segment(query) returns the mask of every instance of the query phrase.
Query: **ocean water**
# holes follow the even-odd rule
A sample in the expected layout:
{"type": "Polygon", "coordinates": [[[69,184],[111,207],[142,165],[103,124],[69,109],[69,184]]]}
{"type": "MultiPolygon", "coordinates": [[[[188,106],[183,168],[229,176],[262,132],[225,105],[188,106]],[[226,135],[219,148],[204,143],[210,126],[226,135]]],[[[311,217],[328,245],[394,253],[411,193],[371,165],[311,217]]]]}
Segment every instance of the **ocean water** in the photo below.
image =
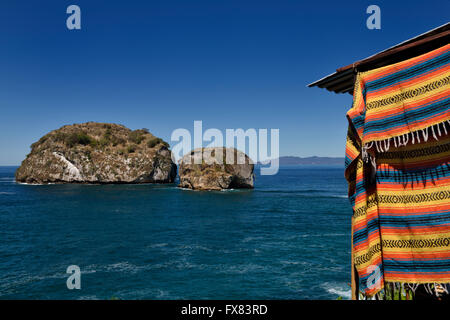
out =
{"type": "Polygon", "coordinates": [[[175,184],[165,185],[23,185],[14,182],[15,167],[0,167],[0,299],[108,299],[115,297],[122,299],[335,299],[339,296],[350,298],[350,225],[351,209],[346,194],[347,185],[341,167],[282,167],[276,176],[260,176],[257,170],[255,190],[236,190],[221,192],[202,192],[178,189],[175,184]],[[70,265],[78,265],[81,270],[81,290],[68,290],[66,269],[70,265]]]}

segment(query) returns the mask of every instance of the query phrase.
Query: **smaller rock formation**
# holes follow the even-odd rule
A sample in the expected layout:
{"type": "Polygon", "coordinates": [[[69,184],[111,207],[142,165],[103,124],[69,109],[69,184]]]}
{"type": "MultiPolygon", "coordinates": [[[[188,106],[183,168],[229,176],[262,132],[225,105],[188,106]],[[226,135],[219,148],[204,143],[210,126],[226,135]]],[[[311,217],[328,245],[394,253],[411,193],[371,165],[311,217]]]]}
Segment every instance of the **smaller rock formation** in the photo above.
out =
{"type": "Polygon", "coordinates": [[[197,149],[186,155],[181,159],[179,169],[180,182],[179,187],[197,190],[221,190],[225,189],[254,188],[254,165],[249,157],[244,153],[235,149],[220,147],[215,148],[207,148],[197,149]]]}

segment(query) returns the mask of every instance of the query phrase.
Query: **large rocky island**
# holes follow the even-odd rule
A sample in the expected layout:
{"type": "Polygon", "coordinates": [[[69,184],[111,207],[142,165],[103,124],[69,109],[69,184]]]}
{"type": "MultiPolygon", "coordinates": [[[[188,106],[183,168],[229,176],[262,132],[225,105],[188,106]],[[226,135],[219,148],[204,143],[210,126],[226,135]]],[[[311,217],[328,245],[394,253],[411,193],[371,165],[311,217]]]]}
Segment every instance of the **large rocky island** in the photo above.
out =
{"type": "Polygon", "coordinates": [[[93,183],[97,184],[116,183],[172,183],[176,176],[176,165],[172,160],[171,153],[166,142],[152,135],[147,129],[131,130],[121,125],[104,123],[88,122],[88,123],[69,125],[64,126],[47,134],[31,146],[31,151],[16,172],[16,181],[31,184],[62,183],[93,183]]]}
{"type": "Polygon", "coordinates": [[[221,148],[207,148],[197,149],[186,155],[181,159],[179,169],[180,182],[179,187],[197,190],[218,190],[244,188],[254,188],[254,165],[249,157],[241,151],[234,149],[219,147],[221,148]],[[227,149],[233,157],[233,161],[227,162],[226,155],[227,149]],[[201,163],[195,163],[194,158],[201,157],[201,163]],[[243,161],[238,162],[238,157],[242,157],[243,161]]]}

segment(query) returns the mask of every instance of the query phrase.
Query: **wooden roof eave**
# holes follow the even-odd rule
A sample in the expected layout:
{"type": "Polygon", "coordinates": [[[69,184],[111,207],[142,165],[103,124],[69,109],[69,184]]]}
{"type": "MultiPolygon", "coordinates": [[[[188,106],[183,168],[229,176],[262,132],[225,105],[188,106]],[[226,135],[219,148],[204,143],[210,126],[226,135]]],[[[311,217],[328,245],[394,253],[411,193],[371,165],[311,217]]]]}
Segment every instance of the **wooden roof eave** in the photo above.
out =
{"type": "Polygon", "coordinates": [[[450,43],[450,23],[446,24],[410,39],[364,59],[343,67],[339,68],[333,73],[308,85],[308,87],[312,87],[316,86],[320,88],[324,88],[335,93],[353,93],[354,75],[357,71],[366,71],[392,64],[420,55],[450,43]]]}

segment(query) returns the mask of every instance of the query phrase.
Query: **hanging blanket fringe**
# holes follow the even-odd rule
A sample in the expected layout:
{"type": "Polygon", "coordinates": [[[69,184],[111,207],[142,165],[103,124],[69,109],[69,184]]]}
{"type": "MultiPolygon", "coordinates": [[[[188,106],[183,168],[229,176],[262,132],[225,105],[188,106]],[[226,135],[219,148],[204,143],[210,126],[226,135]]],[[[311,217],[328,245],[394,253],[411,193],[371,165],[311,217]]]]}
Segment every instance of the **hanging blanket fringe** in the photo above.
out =
{"type": "Polygon", "coordinates": [[[415,297],[417,292],[421,290],[427,294],[431,297],[435,297],[436,299],[440,299],[449,294],[450,290],[450,284],[446,283],[428,283],[424,284],[410,283],[393,283],[389,282],[385,284],[384,289],[380,291],[372,297],[365,296],[364,293],[360,293],[360,300],[413,300],[415,297]]]}
{"type": "Polygon", "coordinates": [[[437,141],[443,136],[447,136],[450,131],[450,120],[446,120],[443,122],[439,123],[430,126],[424,129],[421,129],[398,136],[391,137],[384,140],[378,141],[373,141],[365,144],[362,148],[362,158],[365,163],[370,163],[375,167],[375,153],[380,153],[389,151],[391,146],[397,148],[410,144],[421,143],[421,141],[426,142],[430,139],[433,139],[437,141]],[[372,155],[370,154],[370,150],[372,150],[372,155]]]}

